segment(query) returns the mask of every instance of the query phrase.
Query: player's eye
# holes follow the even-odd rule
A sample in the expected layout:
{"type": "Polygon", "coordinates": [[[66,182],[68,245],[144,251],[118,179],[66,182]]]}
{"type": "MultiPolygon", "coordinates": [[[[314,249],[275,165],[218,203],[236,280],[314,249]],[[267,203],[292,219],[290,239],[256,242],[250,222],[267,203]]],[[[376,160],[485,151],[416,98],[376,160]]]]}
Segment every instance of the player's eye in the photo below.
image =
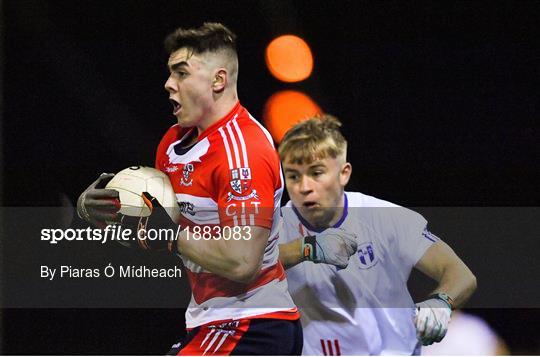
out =
{"type": "Polygon", "coordinates": [[[295,181],[298,180],[298,175],[294,174],[288,174],[290,175],[286,175],[286,179],[291,181],[295,181]]]}

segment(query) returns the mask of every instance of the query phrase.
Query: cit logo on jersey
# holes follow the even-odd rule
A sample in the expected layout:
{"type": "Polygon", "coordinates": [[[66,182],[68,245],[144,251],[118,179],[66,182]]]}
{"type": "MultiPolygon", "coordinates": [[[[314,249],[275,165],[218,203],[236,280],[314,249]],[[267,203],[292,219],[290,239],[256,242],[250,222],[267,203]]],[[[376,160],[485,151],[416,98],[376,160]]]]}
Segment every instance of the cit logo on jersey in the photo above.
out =
{"type": "Polygon", "coordinates": [[[245,167],[243,168],[239,168],[230,170],[230,185],[233,190],[240,195],[245,194],[248,192],[251,186],[251,171],[249,167],[245,167]]]}
{"type": "Polygon", "coordinates": [[[360,268],[365,269],[371,268],[373,266],[377,263],[377,259],[375,255],[375,253],[372,242],[368,242],[363,244],[359,246],[358,251],[358,255],[360,263],[360,268]]]}
{"type": "Polygon", "coordinates": [[[183,176],[181,179],[180,184],[186,186],[191,186],[193,182],[191,178],[190,179],[190,174],[193,173],[194,169],[194,168],[193,164],[189,163],[188,163],[184,165],[182,172],[183,176]]]}

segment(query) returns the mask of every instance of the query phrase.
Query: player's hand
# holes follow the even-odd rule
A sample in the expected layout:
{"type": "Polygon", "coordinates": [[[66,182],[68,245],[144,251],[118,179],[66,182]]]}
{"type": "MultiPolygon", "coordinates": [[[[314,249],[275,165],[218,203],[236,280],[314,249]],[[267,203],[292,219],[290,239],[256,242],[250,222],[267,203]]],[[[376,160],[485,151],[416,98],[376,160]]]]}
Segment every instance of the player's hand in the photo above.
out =
{"type": "Polygon", "coordinates": [[[139,247],[145,250],[164,250],[173,251],[173,242],[177,239],[177,235],[181,230],[179,225],[173,221],[165,209],[158,200],[147,192],[143,192],[141,196],[144,202],[151,212],[150,216],[144,217],[139,217],[127,216],[120,214],[120,224],[133,230],[139,247]]]}
{"type": "Polygon", "coordinates": [[[79,197],[77,203],[77,212],[80,218],[100,228],[105,228],[107,225],[106,221],[114,221],[120,208],[119,194],[118,191],[110,189],[105,189],[106,184],[114,177],[114,174],[102,173],[96,181],[91,184],[79,197]]]}
{"type": "Polygon", "coordinates": [[[416,304],[416,313],[414,322],[416,327],[418,340],[425,346],[433,344],[435,342],[440,342],[446,334],[451,317],[451,307],[443,300],[436,298],[432,298],[416,304]]]}
{"type": "Polygon", "coordinates": [[[339,228],[330,228],[314,236],[305,237],[302,246],[302,255],[304,259],[312,261],[316,263],[322,263],[334,265],[340,268],[344,268],[348,266],[349,257],[357,252],[357,245],[356,236],[339,228]]]}

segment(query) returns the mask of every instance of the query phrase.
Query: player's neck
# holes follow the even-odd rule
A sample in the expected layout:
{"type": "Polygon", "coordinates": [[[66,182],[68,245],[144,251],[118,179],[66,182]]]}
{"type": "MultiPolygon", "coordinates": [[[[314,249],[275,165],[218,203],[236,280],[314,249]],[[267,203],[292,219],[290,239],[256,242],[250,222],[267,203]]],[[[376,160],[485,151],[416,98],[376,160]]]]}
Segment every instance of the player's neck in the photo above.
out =
{"type": "Polygon", "coordinates": [[[223,118],[232,111],[235,106],[238,102],[238,98],[235,92],[231,94],[227,95],[223,94],[222,96],[216,97],[214,105],[204,122],[197,126],[198,132],[200,134],[209,127],[223,118]]]}
{"type": "Polygon", "coordinates": [[[340,199],[339,199],[335,209],[334,214],[332,218],[329,222],[327,228],[333,227],[340,222],[340,221],[343,217],[345,208],[345,196],[343,192],[340,199]]]}

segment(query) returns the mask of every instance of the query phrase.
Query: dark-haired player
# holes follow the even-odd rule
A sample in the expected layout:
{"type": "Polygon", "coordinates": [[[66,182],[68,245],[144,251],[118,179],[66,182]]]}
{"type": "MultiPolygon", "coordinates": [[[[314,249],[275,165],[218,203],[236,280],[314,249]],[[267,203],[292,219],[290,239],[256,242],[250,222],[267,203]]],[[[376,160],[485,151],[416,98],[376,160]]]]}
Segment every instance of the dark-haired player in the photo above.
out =
{"type": "MultiPolygon", "coordinates": [[[[184,230],[177,242],[177,249],[185,265],[192,289],[192,297],[186,316],[188,334],[182,342],[173,346],[171,353],[192,355],[257,354],[289,355],[301,353],[302,335],[298,312],[288,292],[284,269],[278,259],[278,224],[280,200],[284,186],[278,157],[269,134],[239,102],[237,92],[238,59],[235,47],[235,35],[220,23],[206,23],[198,28],[176,30],[167,37],[165,44],[169,53],[168,66],[170,74],[165,84],[178,123],[171,127],[160,142],[156,157],[156,167],[169,175],[176,193],[182,217],[181,226],[190,228],[190,235],[184,230]]],[[[93,185],[80,196],[79,210],[84,218],[95,223],[107,217],[103,207],[115,212],[115,208],[109,199],[118,197],[93,185]]],[[[148,205],[154,206],[158,204],[152,197],[147,196],[148,205]]]]}

